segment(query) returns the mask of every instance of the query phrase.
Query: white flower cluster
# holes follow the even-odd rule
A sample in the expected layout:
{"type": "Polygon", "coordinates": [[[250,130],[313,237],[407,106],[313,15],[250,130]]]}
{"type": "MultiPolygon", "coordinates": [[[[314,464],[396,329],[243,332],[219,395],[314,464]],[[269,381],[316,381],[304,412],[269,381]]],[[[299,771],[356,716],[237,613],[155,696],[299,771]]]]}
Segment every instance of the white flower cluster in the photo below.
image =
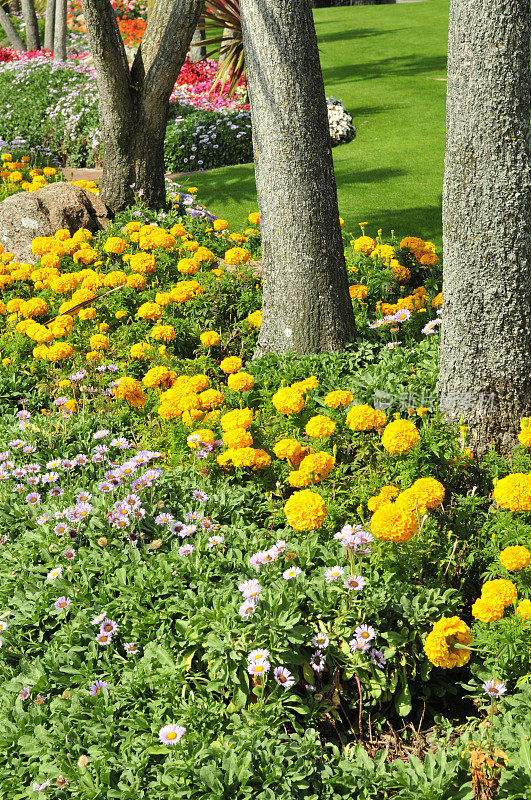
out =
{"type": "Polygon", "coordinates": [[[327,100],[327,105],[329,125],[332,146],[352,141],[356,135],[356,129],[352,122],[352,118],[348,113],[340,100],[330,97],[327,100]]]}

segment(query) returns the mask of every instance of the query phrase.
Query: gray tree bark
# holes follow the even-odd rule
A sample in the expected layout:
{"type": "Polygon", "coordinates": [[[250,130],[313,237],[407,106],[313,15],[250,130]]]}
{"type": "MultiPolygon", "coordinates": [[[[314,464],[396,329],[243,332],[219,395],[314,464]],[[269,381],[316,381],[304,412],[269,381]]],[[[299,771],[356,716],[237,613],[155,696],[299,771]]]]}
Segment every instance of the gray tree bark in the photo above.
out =
{"type": "Polygon", "coordinates": [[[255,169],[262,238],[263,268],[263,320],[255,356],[269,352],[294,351],[302,354],[342,349],[355,335],[354,317],[349,293],[339,218],[336,186],[333,168],[325,94],[311,9],[308,1],[276,0],[241,0],[242,29],[252,118],[255,169]]]}
{"type": "Polygon", "coordinates": [[[55,0],[55,16],[54,20],[53,49],[54,53],[53,57],[55,61],[65,61],[67,56],[66,40],[67,28],[67,4],[66,0],[55,0]]]}
{"type": "Polygon", "coordinates": [[[452,0],[449,25],[446,153],[443,198],[443,321],[440,377],[438,386],[441,408],[449,420],[463,420],[470,428],[472,445],[480,455],[493,443],[505,451],[515,444],[520,418],[531,415],[531,172],[530,109],[531,79],[529,63],[530,41],[530,9],[528,0],[452,0]]]}
{"type": "Polygon", "coordinates": [[[46,6],[45,19],[44,48],[50,51],[54,49],[54,39],[55,17],[55,0],[47,0],[46,6]]]}
{"type": "Polygon", "coordinates": [[[0,25],[4,30],[11,46],[16,50],[21,51],[26,51],[26,46],[13,26],[7,13],[4,8],[0,4],[0,25]]]}
{"type": "Polygon", "coordinates": [[[141,192],[144,200],[151,208],[162,208],[166,203],[164,172],[164,141],[170,95],[184,60],[205,0],[155,0],[151,6],[146,30],[130,72],[125,51],[110,0],[81,0],[96,72],[99,97],[99,110],[103,149],[103,175],[101,189],[103,198],[115,213],[133,203],[137,192],[141,192]]]}
{"type": "Polygon", "coordinates": [[[22,10],[25,23],[26,37],[26,41],[28,50],[36,50],[40,49],[40,41],[37,18],[33,0],[21,0],[22,10]]]}
{"type": "Polygon", "coordinates": [[[196,28],[193,34],[188,55],[190,62],[197,63],[206,57],[206,47],[203,43],[205,39],[205,33],[204,29],[196,28]]]}

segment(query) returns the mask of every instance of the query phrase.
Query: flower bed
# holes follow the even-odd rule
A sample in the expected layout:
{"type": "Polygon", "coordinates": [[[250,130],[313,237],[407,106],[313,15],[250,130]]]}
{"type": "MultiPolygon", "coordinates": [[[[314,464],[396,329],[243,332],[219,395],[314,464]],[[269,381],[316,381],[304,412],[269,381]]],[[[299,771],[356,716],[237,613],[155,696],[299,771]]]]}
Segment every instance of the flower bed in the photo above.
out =
{"type": "Polygon", "coordinates": [[[466,429],[446,425],[434,408],[441,270],[432,244],[411,236],[399,241],[346,233],[345,244],[358,337],[345,354],[251,358],[261,322],[261,286],[248,264],[260,254],[259,216],[252,213],[245,231],[231,233],[227,223],[200,209],[192,192],[177,194],[175,210],[164,215],[133,208],[102,235],[62,232],[33,241],[35,265],[19,264],[7,253],[0,254],[0,404],[4,449],[0,456],[1,581],[0,790],[62,788],[87,800],[103,785],[108,796],[283,798],[399,797],[434,788],[451,800],[471,793],[465,743],[486,729],[512,761],[500,780],[502,790],[524,797],[518,755],[531,703],[530,686],[516,684],[529,672],[531,471],[529,419],[522,422],[521,445],[510,460],[492,454],[479,464],[466,447],[466,429]],[[471,718],[461,740],[453,744],[439,727],[425,762],[389,763],[378,743],[387,726],[455,715],[455,691],[471,718]]]}
{"type": "MultiPolygon", "coordinates": [[[[65,65],[54,63],[48,54],[39,54],[22,58],[18,57],[5,64],[0,74],[0,104],[4,110],[0,125],[0,135],[7,143],[21,137],[29,148],[44,147],[53,157],[70,166],[92,166],[100,161],[100,139],[96,84],[93,72],[83,64],[81,57],[69,58],[65,65]]],[[[196,92],[187,82],[181,83],[174,93],[165,145],[166,169],[171,172],[210,168],[252,160],[250,116],[247,110],[230,110],[237,104],[219,92],[208,99],[208,79],[196,92]]],[[[211,80],[212,67],[206,64],[205,68],[211,80]]],[[[184,70],[185,76],[190,73],[186,63],[184,70]]]]}

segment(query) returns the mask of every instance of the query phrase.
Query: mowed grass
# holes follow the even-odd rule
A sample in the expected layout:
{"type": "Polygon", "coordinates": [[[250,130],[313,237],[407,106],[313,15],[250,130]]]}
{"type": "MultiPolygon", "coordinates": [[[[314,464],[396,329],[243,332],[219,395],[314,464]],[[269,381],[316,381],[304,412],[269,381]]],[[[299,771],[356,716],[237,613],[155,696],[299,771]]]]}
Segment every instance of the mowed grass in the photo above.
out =
{"type": "MultiPolygon", "coordinates": [[[[355,231],[359,221],[369,222],[367,231],[374,234],[379,227],[386,232],[393,228],[399,235],[417,235],[441,245],[441,200],[444,154],[448,0],[428,0],[424,2],[393,5],[340,7],[317,9],[314,13],[327,96],[340,98],[352,116],[358,132],[354,141],[333,150],[340,210],[349,230],[355,231]]],[[[257,208],[253,165],[249,164],[222,168],[194,176],[191,182],[198,187],[201,201],[236,228],[244,225],[248,212],[257,208]]]]}

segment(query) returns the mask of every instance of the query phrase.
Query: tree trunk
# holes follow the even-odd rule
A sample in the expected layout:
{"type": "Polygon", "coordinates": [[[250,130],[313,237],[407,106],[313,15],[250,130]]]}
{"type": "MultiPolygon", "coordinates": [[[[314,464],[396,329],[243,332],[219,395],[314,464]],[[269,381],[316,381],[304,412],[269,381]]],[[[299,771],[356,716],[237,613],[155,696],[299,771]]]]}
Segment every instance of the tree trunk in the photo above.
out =
{"type": "Polygon", "coordinates": [[[44,49],[50,51],[54,49],[54,40],[55,18],[55,0],[47,0],[46,7],[45,24],[44,45],[44,49]]]}
{"type": "Polygon", "coordinates": [[[325,94],[311,9],[308,2],[285,0],[241,0],[242,29],[253,129],[255,170],[262,238],[263,268],[263,320],[255,356],[269,352],[294,351],[302,354],[342,349],[355,335],[354,317],[350,298],[339,221],[336,186],[333,168],[325,94]]]}
{"type": "Polygon", "coordinates": [[[37,18],[34,5],[32,0],[22,0],[22,10],[25,23],[26,37],[26,41],[28,50],[40,50],[40,42],[37,18]]]}
{"type": "Polygon", "coordinates": [[[136,193],[140,194],[144,202],[151,208],[163,208],[166,203],[164,168],[164,141],[170,95],[183,63],[205,0],[176,0],[168,7],[167,0],[156,0],[150,5],[147,28],[130,70],[114,12],[109,0],[81,0],[96,72],[99,97],[100,126],[102,131],[103,159],[102,197],[115,213],[134,203],[136,193]]]}
{"type": "Polygon", "coordinates": [[[480,455],[493,443],[505,451],[515,444],[520,418],[531,415],[531,223],[530,108],[531,78],[529,64],[530,38],[530,0],[452,0],[449,26],[446,153],[443,198],[443,319],[441,365],[438,388],[443,412],[450,421],[463,420],[470,427],[471,444],[480,455]]]}
{"type": "Polygon", "coordinates": [[[55,0],[54,38],[53,43],[54,61],[66,61],[67,55],[66,45],[67,23],[67,4],[66,0],[55,0]]]}
{"type": "Polygon", "coordinates": [[[197,27],[193,35],[190,46],[188,57],[191,62],[196,63],[206,57],[206,47],[202,43],[205,39],[205,33],[204,29],[197,27]]]}
{"type": "Polygon", "coordinates": [[[11,46],[18,51],[25,51],[26,47],[16,30],[12,24],[8,15],[1,4],[0,7],[0,25],[4,30],[11,46]]]}

